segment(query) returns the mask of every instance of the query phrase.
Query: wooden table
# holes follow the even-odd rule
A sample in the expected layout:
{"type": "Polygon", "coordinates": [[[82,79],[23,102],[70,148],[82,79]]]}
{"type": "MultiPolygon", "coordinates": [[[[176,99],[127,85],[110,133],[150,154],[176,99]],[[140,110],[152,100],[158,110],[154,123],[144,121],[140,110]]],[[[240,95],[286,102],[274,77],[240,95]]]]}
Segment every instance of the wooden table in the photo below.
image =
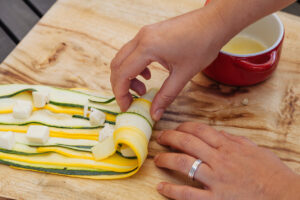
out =
{"type": "MultiPolygon", "coordinates": [[[[212,81],[200,74],[190,81],[178,98],[168,109],[161,120],[156,124],[154,133],[149,145],[149,156],[139,173],[130,178],[122,180],[102,181],[88,180],[17,170],[4,166],[0,166],[0,196],[21,199],[164,199],[155,190],[156,184],[161,181],[171,181],[177,183],[185,183],[187,179],[175,173],[155,168],[152,158],[157,152],[168,150],[154,142],[158,130],[173,128],[182,122],[189,120],[207,123],[217,128],[250,138],[261,146],[274,151],[291,169],[300,174],[300,56],[300,18],[288,14],[278,13],[286,28],[286,38],[283,49],[282,57],[278,69],[272,78],[257,86],[240,88],[223,86],[212,81]],[[246,97],[250,103],[245,107],[241,103],[246,97]]],[[[143,25],[156,22],[198,8],[203,4],[203,0],[143,0],[98,0],[59,0],[5,60],[0,66],[0,83],[17,83],[46,84],[63,87],[86,87],[111,93],[111,87],[109,81],[109,65],[111,60],[120,47],[135,35],[143,25]]],[[[162,67],[155,63],[150,66],[153,73],[153,79],[147,82],[147,86],[160,86],[167,73],[162,67]]]]}

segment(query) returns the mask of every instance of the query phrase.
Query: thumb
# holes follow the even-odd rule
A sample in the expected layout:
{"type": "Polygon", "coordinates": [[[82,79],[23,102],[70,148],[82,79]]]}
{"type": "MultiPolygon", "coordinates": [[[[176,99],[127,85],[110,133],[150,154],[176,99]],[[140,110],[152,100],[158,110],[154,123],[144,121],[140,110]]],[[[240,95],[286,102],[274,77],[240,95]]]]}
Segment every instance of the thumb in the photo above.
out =
{"type": "Polygon", "coordinates": [[[169,77],[165,80],[161,88],[156,95],[152,103],[151,110],[151,115],[153,120],[158,121],[161,117],[167,106],[171,104],[186,84],[189,81],[190,77],[185,74],[181,73],[180,71],[176,73],[177,72],[173,71],[175,73],[171,73],[169,77]]]}

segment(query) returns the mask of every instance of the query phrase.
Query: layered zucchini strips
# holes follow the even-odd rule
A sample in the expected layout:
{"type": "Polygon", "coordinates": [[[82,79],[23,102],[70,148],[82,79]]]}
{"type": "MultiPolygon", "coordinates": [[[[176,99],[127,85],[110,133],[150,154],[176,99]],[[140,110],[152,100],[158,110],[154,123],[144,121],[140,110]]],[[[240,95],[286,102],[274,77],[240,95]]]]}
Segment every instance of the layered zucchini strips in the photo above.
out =
{"type": "Polygon", "coordinates": [[[148,143],[152,133],[153,122],[150,115],[150,106],[156,90],[152,89],[146,94],[139,98],[135,97],[133,102],[127,112],[121,113],[119,108],[114,98],[106,97],[95,92],[83,89],[64,89],[46,86],[34,85],[11,84],[9,85],[0,85],[0,163],[16,168],[41,172],[93,179],[115,179],[128,177],[136,173],[146,159],[148,143]]]}

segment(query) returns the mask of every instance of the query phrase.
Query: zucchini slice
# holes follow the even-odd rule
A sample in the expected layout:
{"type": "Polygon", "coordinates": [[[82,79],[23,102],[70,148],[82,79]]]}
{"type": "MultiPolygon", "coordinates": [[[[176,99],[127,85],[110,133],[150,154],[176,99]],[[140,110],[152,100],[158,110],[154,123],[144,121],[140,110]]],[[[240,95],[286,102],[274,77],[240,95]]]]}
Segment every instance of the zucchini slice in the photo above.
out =
{"type": "Polygon", "coordinates": [[[49,173],[83,178],[98,179],[110,179],[125,178],[131,176],[137,172],[142,165],[147,155],[147,148],[152,132],[152,128],[155,122],[151,119],[150,112],[151,102],[157,91],[151,90],[145,95],[139,98],[135,97],[134,101],[127,112],[121,113],[114,97],[107,97],[96,92],[83,89],[64,89],[47,86],[37,85],[29,85],[13,84],[11,85],[0,85],[0,131],[13,131],[15,136],[16,143],[13,150],[0,149],[0,164],[6,165],[19,169],[49,173]],[[29,118],[25,120],[18,120],[14,119],[11,111],[15,101],[20,100],[32,101],[32,91],[48,92],[50,95],[50,103],[43,108],[39,109],[34,108],[33,112],[29,118]],[[103,126],[91,126],[89,122],[89,117],[83,117],[83,111],[84,106],[101,110],[107,113],[106,122],[114,125],[115,129],[112,140],[107,147],[101,146],[98,142],[99,132],[103,126]],[[28,141],[25,134],[30,124],[40,124],[50,127],[50,138],[46,144],[33,144],[28,141]],[[96,161],[92,150],[95,145],[99,153],[104,154],[103,158],[96,161]],[[105,156],[105,152],[109,152],[109,156],[105,156]],[[107,151],[108,147],[112,150],[107,151]]]}
{"type": "Polygon", "coordinates": [[[99,100],[101,99],[102,102],[108,101],[111,98],[107,98],[98,96],[94,96],[90,94],[79,91],[59,88],[47,86],[37,85],[30,85],[13,84],[9,85],[0,85],[0,99],[12,97],[22,93],[27,92],[37,91],[46,92],[50,94],[50,102],[48,103],[59,106],[63,106],[77,108],[83,108],[86,104],[90,107],[96,108],[104,112],[105,112],[117,115],[120,111],[120,110],[116,102],[112,102],[108,104],[99,103],[95,102],[90,102],[88,98],[96,98],[99,100]]]}
{"type": "Polygon", "coordinates": [[[61,168],[59,168],[56,166],[53,168],[45,166],[33,165],[34,164],[29,165],[28,163],[17,162],[12,160],[8,160],[0,159],[0,164],[6,165],[14,168],[33,171],[42,172],[53,174],[71,176],[84,178],[97,179],[113,179],[129,177],[131,173],[136,171],[136,169],[130,170],[132,171],[124,172],[106,171],[87,169],[74,169],[65,167],[61,168]]]}

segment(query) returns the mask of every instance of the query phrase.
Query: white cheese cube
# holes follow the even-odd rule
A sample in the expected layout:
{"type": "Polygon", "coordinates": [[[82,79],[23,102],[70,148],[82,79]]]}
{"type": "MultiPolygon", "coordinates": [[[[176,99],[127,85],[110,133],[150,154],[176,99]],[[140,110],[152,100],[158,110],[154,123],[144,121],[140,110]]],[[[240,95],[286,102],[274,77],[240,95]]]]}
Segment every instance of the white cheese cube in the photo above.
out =
{"type": "Polygon", "coordinates": [[[27,138],[30,143],[39,144],[44,144],[48,141],[49,137],[49,128],[46,126],[36,125],[32,125],[28,127],[27,134],[26,133],[27,138]]]}
{"type": "Polygon", "coordinates": [[[106,116],[105,113],[104,113],[101,111],[96,109],[92,109],[92,110],[89,117],[90,121],[90,123],[92,126],[96,126],[103,125],[105,121],[106,116]]]}
{"type": "Polygon", "coordinates": [[[32,103],[30,101],[18,100],[15,103],[14,107],[13,105],[13,117],[16,119],[25,119],[29,118],[32,112],[32,103]]]}
{"type": "Polygon", "coordinates": [[[11,150],[13,149],[15,142],[14,134],[11,132],[0,132],[0,148],[11,150]]]}
{"type": "Polygon", "coordinates": [[[99,140],[100,142],[104,140],[109,137],[112,137],[114,132],[114,127],[111,125],[107,123],[104,125],[104,129],[103,127],[99,132],[99,140]]]}
{"type": "Polygon", "coordinates": [[[49,93],[45,92],[36,91],[32,93],[34,106],[38,108],[42,108],[45,107],[46,104],[49,103],[50,99],[49,93]]]}

